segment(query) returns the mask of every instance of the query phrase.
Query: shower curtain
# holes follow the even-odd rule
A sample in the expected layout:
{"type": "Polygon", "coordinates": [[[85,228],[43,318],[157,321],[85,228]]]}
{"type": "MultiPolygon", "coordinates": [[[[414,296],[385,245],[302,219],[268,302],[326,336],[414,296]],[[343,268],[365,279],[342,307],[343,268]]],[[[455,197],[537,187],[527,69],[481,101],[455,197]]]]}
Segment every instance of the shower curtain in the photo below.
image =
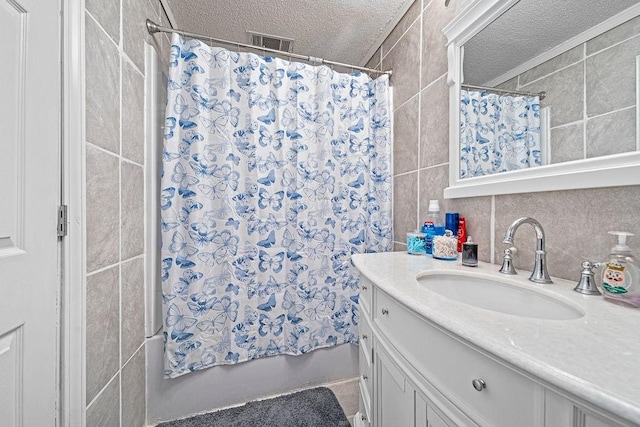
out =
{"type": "Polygon", "coordinates": [[[483,92],[461,90],[460,139],[460,179],[534,167],[541,165],[540,120],[540,104],[539,97],[511,96],[499,95],[483,92]]]}
{"type": "Polygon", "coordinates": [[[299,355],[318,348],[347,343],[358,344],[358,275],[349,258],[355,253],[386,251],[392,248],[391,183],[390,163],[392,138],[388,76],[373,80],[363,74],[340,74],[325,66],[314,66],[211,47],[197,40],[185,40],[175,34],[172,40],[165,127],[161,202],[163,303],[165,351],[165,377],[170,378],[215,365],[230,364],[280,354],[299,355]]]}

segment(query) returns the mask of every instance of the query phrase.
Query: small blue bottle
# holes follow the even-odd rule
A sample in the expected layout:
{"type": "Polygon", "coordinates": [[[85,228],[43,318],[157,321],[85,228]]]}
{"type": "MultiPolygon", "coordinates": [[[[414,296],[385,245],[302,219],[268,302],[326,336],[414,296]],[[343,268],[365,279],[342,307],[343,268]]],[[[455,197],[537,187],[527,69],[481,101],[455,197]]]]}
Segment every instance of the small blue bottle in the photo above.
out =
{"type": "Polygon", "coordinates": [[[445,227],[448,231],[450,229],[454,236],[457,236],[459,229],[459,213],[455,212],[454,213],[448,212],[447,212],[445,216],[445,227]]]}

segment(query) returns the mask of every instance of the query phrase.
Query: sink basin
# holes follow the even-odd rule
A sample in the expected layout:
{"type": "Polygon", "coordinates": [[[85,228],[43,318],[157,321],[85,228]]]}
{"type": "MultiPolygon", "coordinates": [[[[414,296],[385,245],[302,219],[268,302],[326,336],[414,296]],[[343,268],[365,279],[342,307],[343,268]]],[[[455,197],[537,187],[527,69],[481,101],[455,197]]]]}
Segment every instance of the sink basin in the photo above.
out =
{"type": "Polygon", "coordinates": [[[492,279],[488,277],[484,278],[459,272],[443,272],[432,271],[421,274],[417,278],[418,282],[430,290],[443,296],[473,306],[502,313],[524,317],[551,320],[569,320],[583,317],[584,313],[568,304],[545,294],[516,285],[492,279]]]}

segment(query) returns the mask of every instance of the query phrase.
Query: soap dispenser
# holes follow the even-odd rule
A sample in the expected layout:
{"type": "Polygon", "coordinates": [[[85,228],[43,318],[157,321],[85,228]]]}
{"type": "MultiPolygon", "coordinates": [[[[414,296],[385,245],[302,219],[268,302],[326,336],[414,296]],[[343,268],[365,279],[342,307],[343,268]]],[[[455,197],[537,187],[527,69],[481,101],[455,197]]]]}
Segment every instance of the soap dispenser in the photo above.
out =
{"type": "Polygon", "coordinates": [[[636,259],[632,256],[630,248],[626,244],[626,238],[634,235],[632,233],[624,232],[612,231],[608,233],[618,236],[618,244],[612,248],[608,261],[604,267],[602,284],[603,290],[603,297],[609,301],[633,307],[640,308],[640,265],[636,259]]]}

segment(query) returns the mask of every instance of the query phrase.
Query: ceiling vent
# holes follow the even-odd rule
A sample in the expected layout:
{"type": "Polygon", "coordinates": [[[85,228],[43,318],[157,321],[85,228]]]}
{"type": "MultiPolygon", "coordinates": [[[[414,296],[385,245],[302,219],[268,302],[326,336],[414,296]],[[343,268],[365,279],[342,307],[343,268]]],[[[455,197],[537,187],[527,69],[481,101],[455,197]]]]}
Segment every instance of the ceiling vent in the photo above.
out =
{"type": "Polygon", "coordinates": [[[247,31],[251,38],[251,44],[255,46],[278,50],[286,52],[292,52],[293,46],[293,39],[284,38],[284,37],[275,36],[247,31]]]}

